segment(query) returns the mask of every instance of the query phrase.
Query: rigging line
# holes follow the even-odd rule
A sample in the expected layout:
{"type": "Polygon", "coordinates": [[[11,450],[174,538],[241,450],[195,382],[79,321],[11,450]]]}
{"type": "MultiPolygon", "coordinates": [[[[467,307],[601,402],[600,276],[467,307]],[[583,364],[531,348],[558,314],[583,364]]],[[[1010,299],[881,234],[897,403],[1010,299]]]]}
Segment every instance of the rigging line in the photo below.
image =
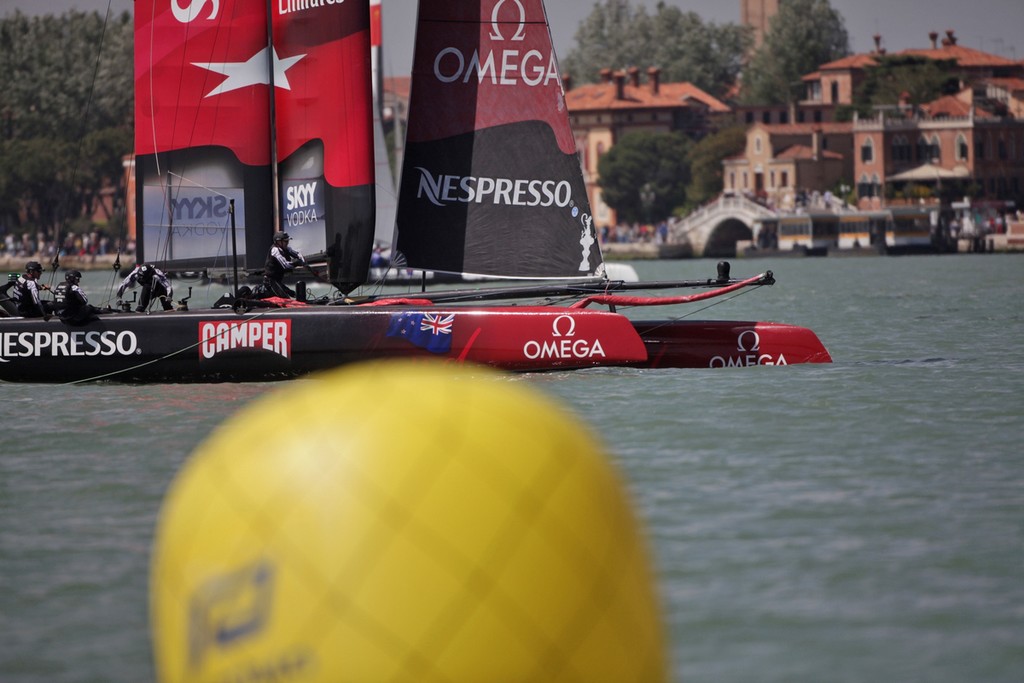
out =
{"type": "Polygon", "coordinates": [[[767,285],[756,285],[738,291],[730,296],[712,300],[705,306],[670,319],[666,320],[662,324],[649,328],[648,332],[653,332],[665,326],[709,309],[713,307],[727,302],[744,295],[749,294],[758,289],[767,285]]]}
{"type": "MultiPolygon", "coordinates": [[[[164,355],[160,357],[126,368],[88,378],[67,382],[62,385],[69,386],[99,381],[139,369],[168,359],[194,349],[210,339],[201,339],[195,343],[164,355]]],[[[254,320],[268,313],[280,310],[279,309],[270,308],[248,317],[244,317],[243,322],[254,320]]],[[[231,334],[231,329],[216,333],[213,338],[220,335],[231,334]]]]}

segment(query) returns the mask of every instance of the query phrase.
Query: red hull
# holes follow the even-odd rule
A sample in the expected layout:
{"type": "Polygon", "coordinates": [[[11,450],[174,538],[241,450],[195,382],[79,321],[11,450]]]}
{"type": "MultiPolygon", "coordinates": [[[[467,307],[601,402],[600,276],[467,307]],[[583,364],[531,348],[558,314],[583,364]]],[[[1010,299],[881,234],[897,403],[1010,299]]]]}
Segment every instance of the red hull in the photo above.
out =
{"type": "Polygon", "coordinates": [[[697,368],[830,362],[829,354],[811,330],[777,323],[727,322],[633,321],[622,315],[605,311],[545,306],[384,306],[260,308],[244,315],[228,309],[147,314],[111,313],[84,327],[69,327],[55,318],[48,321],[15,318],[0,320],[0,381],[33,382],[63,382],[101,380],[123,382],[199,382],[286,379],[348,363],[388,358],[426,358],[458,363],[472,362],[512,371],[556,371],[605,366],[665,368],[697,368]]]}

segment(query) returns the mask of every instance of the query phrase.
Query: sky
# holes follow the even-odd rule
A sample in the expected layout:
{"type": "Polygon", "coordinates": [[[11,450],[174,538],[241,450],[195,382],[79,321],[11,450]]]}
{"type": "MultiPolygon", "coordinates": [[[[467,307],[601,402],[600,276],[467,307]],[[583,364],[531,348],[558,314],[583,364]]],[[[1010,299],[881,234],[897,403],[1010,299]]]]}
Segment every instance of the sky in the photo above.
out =
{"type": "MultiPolygon", "coordinates": [[[[883,46],[890,52],[930,46],[928,33],[933,30],[944,36],[946,29],[954,29],[960,44],[1018,60],[1024,60],[1024,0],[831,0],[831,5],[844,17],[853,52],[868,52],[874,48],[873,35],[882,35],[883,46]]],[[[385,57],[384,66],[386,75],[404,75],[410,73],[416,0],[383,0],[385,57]]],[[[573,47],[576,30],[595,5],[595,0],[546,0],[557,55],[565,55],[573,47]]],[[[60,13],[68,9],[105,11],[109,5],[116,12],[132,10],[134,0],[0,0],[0,16],[18,9],[27,14],[60,13]]],[[[669,5],[696,12],[705,22],[740,22],[740,0],[663,0],[669,5]]],[[[658,0],[632,0],[634,5],[643,4],[653,11],[658,0]]]]}

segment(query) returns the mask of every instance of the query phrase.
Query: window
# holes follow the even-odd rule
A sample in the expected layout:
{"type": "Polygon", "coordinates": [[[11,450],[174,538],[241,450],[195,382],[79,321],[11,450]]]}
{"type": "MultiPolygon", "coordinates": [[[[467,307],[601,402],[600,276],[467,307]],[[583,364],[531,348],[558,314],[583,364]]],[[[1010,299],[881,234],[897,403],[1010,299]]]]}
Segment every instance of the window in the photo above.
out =
{"type": "Polygon", "coordinates": [[[1007,161],[1008,155],[1007,146],[1006,141],[1001,137],[997,142],[998,156],[999,160],[1007,161]]]}
{"type": "Polygon", "coordinates": [[[963,134],[959,134],[956,143],[956,159],[960,161],[968,161],[969,150],[967,140],[963,134]]]}
{"type": "Polygon", "coordinates": [[[937,135],[933,135],[930,142],[930,147],[929,160],[935,164],[941,163],[941,148],[939,139],[937,135]]]}
{"type": "Polygon", "coordinates": [[[857,193],[859,197],[872,197],[872,184],[867,175],[866,174],[862,174],[857,186],[857,193]]]}
{"type": "Polygon", "coordinates": [[[980,161],[985,159],[984,148],[984,142],[980,139],[975,139],[975,162],[980,161]]]}
{"type": "Polygon", "coordinates": [[[762,113],[762,122],[766,124],[770,124],[771,122],[771,111],[765,111],[763,112],[762,113]]]}
{"type": "Polygon", "coordinates": [[[789,116],[788,115],[788,111],[783,111],[779,113],[779,123],[785,124],[788,123],[789,116]]]}
{"type": "Polygon", "coordinates": [[[815,110],[813,116],[813,118],[814,122],[819,123],[822,121],[822,114],[821,110],[815,110]]]}
{"type": "Polygon", "coordinates": [[[861,163],[873,163],[874,159],[874,145],[871,137],[867,137],[862,144],[861,149],[861,163]]]}
{"type": "Polygon", "coordinates": [[[800,109],[797,113],[797,122],[800,123],[804,123],[805,121],[805,111],[800,109]]]}
{"type": "Polygon", "coordinates": [[[745,119],[746,119],[746,123],[750,124],[754,122],[754,112],[750,111],[749,110],[746,114],[745,119]]]}
{"type": "Polygon", "coordinates": [[[762,151],[762,141],[761,136],[755,136],[754,143],[754,150],[756,154],[760,154],[762,151]]]}
{"type": "Polygon", "coordinates": [[[788,175],[788,171],[781,171],[781,187],[789,187],[788,175]]]}
{"type": "Polygon", "coordinates": [[[736,189],[736,185],[735,172],[730,172],[730,178],[729,183],[730,189],[736,189]]]}
{"type": "Polygon", "coordinates": [[[919,135],[917,142],[917,162],[929,162],[931,156],[930,151],[930,145],[926,138],[922,135],[919,135]]]}
{"type": "Polygon", "coordinates": [[[773,169],[770,173],[770,188],[774,189],[776,186],[776,177],[775,172],[773,169]]]}
{"type": "Polygon", "coordinates": [[[748,178],[748,174],[745,170],[743,173],[743,186],[745,190],[749,187],[748,178]]]}
{"type": "Polygon", "coordinates": [[[838,82],[834,81],[831,84],[831,103],[834,104],[838,103],[839,99],[839,86],[838,82]]]}

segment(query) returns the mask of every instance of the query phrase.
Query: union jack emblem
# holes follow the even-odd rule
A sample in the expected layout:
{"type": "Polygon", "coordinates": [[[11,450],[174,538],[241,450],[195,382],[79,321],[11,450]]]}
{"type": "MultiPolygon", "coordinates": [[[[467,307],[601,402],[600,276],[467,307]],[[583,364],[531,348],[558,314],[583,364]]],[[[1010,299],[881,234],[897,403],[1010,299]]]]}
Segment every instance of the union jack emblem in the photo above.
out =
{"type": "Polygon", "coordinates": [[[428,331],[435,335],[452,333],[454,314],[450,314],[444,317],[440,314],[436,314],[425,313],[420,328],[423,331],[428,331]]]}

